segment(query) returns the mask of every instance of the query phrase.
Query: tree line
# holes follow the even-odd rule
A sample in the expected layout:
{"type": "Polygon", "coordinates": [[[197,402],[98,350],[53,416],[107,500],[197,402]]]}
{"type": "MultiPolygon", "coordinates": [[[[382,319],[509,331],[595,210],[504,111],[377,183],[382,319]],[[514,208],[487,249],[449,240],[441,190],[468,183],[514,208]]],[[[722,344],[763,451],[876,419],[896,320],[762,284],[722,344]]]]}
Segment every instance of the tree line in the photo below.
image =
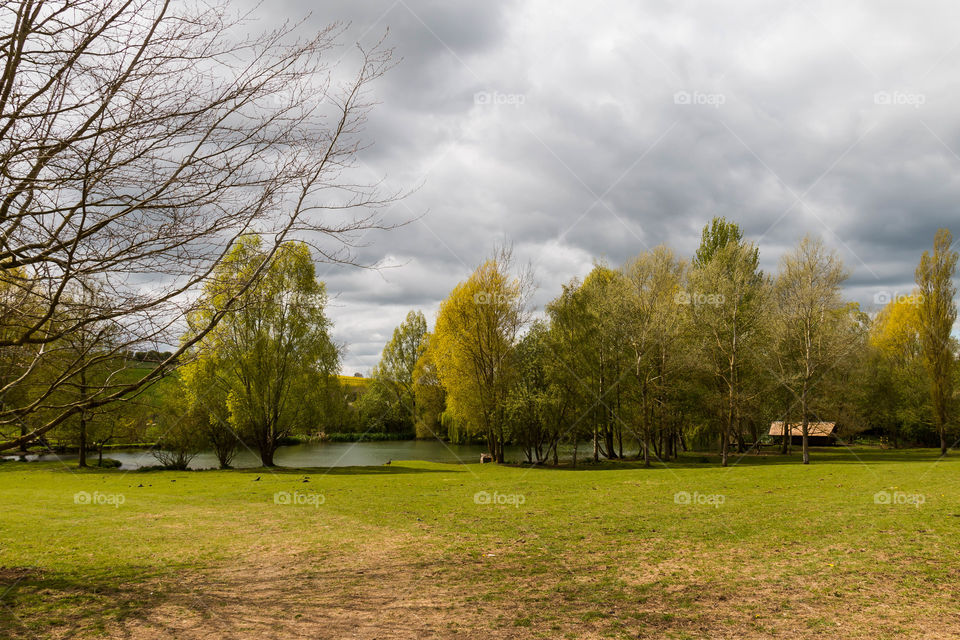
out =
{"type": "MultiPolygon", "coordinates": [[[[945,454],[956,434],[958,345],[951,333],[957,314],[954,280],[957,258],[948,229],[937,231],[932,250],[924,252],[915,273],[916,289],[908,295],[895,295],[876,313],[844,298],[841,290],[849,274],[838,255],[815,237],[807,236],[781,258],[776,273],[764,273],[759,266],[759,248],[746,240],[738,224],[717,217],[704,228],[696,255],[686,261],[664,245],[645,252],[617,267],[598,263],[586,277],[568,282],[537,318],[530,310],[531,273],[515,272],[510,251],[499,251],[454,288],[440,306],[434,331],[428,334],[422,313],[411,312],[395,332],[373,377],[386,399],[384,410],[414,425],[417,437],[438,437],[456,442],[484,441],[493,459],[503,462],[505,444],[519,445],[530,463],[558,462],[560,447],[573,448],[574,461],[583,442],[593,460],[638,456],[645,462],[671,459],[688,449],[716,448],[725,467],[732,457],[768,443],[771,421],[798,425],[803,463],[809,463],[811,422],[836,422],[842,439],[868,435],[894,446],[909,444],[937,445],[945,454]]],[[[785,453],[791,446],[791,437],[776,442],[785,453]]]]}
{"type": "MultiPolygon", "coordinates": [[[[277,448],[300,438],[344,432],[486,443],[492,458],[503,463],[506,445],[519,445],[529,463],[559,463],[562,448],[595,461],[636,456],[646,462],[675,459],[683,451],[716,448],[722,464],[765,443],[771,422],[799,425],[803,462],[809,462],[811,422],[837,422],[847,440],[865,433],[890,443],[950,446],[957,406],[958,348],[951,332],[956,319],[954,276],[958,256],[948,231],[942,229],[916,269],[916,288],[908,295],[894,295],[880,311],[871,314],[841,296],[847,272],[837,255],[816,238],[806,237],[782,257],[776,274],[761,271],[758,248],[745,240],[737,224],[718,218],[704,228],[699,248],[688,262],[663,245],[642,253],[616,268],[598,263],[583,280],[571,279],[539,315],[532,311],[533,275],[528,268],[515,272],[511,252],[500,250],[457,286],[441,304],[432,333],[422,312],[412,310],[394,331],[362,392],[349,393],[338,374],[344,347],[332,340],[325,285],[317,279],[310,246],[289,240],[273,250],[258,234],[242,236],[213,272],[188,316],[177,372],[118,402],[83,411],[58,425],[48,437],[78,445],[82,466],[93,449],[101,462],[107,443],[151,443],[161,466],[184,469],[200,450],[211,449],[225,469],[244,447],[272,467],[277,448]],[[252,270],[261,270],[254,287],[246,286],[252,270]]],[[[148,353],[118,352],[108,347],[116,327],[98,320],[57,346],[60,358],[85,362],[50,394],[49,401],[65,407],[82,400],[89,390],[118,386],[162,365],[148,353]]],[[[33,372],[43,389],[62,368],[53,366],[33,372]]],[[[29,395],[33,389],[15,384],[8,393],[29,395]]],[[[784,436],[777,444],[786,453],[792,440],[784,436]]],[[[90,305],[100,293],[85,291],[90,305]]]]}

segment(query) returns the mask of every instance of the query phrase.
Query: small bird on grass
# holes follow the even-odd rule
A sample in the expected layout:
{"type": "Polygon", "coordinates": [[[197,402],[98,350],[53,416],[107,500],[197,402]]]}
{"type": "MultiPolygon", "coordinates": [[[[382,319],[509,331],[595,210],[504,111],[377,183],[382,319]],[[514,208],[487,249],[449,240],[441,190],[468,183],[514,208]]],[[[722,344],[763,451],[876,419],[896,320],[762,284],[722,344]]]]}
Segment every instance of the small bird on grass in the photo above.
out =
{"type": "Polygon", "coordinates": [[[253,481],[260,481],[261,477],[259,476],[253,481]]]}

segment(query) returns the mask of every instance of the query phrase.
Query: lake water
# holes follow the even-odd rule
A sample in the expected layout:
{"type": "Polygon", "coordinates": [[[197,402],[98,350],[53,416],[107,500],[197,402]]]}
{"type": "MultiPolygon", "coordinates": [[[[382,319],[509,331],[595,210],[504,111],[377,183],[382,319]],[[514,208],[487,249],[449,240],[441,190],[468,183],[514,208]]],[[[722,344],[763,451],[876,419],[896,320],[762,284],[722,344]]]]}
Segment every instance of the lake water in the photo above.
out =
{"type": "MultiPolygon", "coordinates": [[[[484,445],[458,445],[432,440],[349,443],[312,443],[280,447],[275,454],[275,464],[284,467],[317,467],[378,466],[394,460],[419,460],[453,464],[479,462],[480,455],[488,450],[484,445]]],[[[104,457],[120,461],[123,469],[132,469],[159,464],[150,452],[142,449],[112,449],[104,452],[104,457]]],[[[231,465],[237,468],[260,467],[259,457],[254,452],[244,449],[239,452],[231,465]]],[[[204,452],[195,457],[189,467],[193,469],[217,468],[218,464],[213,452],[204,452]]],[[[76,462],[77,454],[61,454],[29,455],[28,460],[61,460],[72,463],[76,462]]],[[[505,460],[516,462],[526,460],[520,447],[505,447],[505,460]]],[[[592,454],[592,445],[585,444],[580,446],[578,456],[584,459],[592,454]]],[[[561,459],[570,459],[572,448],[560,447],[561,459]]],[[[96,454],[90,454],[87,459],[96,462],[96,454]]]]}

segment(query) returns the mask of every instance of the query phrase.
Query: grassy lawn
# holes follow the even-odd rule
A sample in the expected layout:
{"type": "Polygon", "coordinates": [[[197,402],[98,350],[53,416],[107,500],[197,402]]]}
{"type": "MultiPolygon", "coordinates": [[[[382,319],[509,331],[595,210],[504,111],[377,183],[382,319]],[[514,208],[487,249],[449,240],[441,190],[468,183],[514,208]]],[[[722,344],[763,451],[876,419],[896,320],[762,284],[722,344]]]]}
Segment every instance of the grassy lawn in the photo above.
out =
{"type": "Polygon", "coordinates": [[[938,461],[934,451],[815,450],[813,464],[804,468],[796,457],[750,455],[728,470],[695,455],[674,464],[646,469],[629,462],[561,470],[406,462],[373,468],[176,472],[75,471],[54,463],[2,463],[0,471],[0,637],[273,638],[542,637],[546,638],[855,637],[960,637],[960,457],[938,461]]]}

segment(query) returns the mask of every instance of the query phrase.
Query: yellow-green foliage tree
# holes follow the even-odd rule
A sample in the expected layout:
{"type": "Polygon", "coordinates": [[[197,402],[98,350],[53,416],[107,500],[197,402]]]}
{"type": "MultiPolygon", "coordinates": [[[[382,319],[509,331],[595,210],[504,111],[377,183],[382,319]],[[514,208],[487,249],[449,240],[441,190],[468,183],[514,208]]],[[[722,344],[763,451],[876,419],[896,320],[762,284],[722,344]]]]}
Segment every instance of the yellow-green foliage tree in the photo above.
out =
{"type": "Polygon", "coordinates": [[[415,407],[415,430],[417,438],[445,438],[450,437],[442,423],[442,415],[446,407],[446,394],[440,381],[436,361],[436,351],[432,334],[423,335],[423,348],[413,370],[413,392],[415,407]]]}
{"type": "Polygon", "coordinates": [[[901,296],[891,300],[878,314],[871,327],[870,344],[884,352],[884,354],[902,361],[917,358],[923,353],[920,338],[920,324],[919,305],[922,295],[915,291],[908,296],[901,296]]]}
{"type": "MultiPolygon", "coordinates": [[[[239,304],[224,317],[220,324],[203,338],[184,374],[193,402],[203,404],[208,397],[223,397],[230,426],[240,437],[258,450],[263,466],[273,466],[273,455],[285,436],[315,425],[322,391],[339,364],[339,354],[328,333],[332,324],[325,315],[326,295],[324,284],[316,279],[309,248],[304,243],[290,242],[281,245],[273,255],[264,251],[260,236],[246,236],[240,240],[217,269],[213,281],[205,288],[205,300],[191,323],[203,327],[206,315],[219,312],[224,301],[236,294],[236,287],[250,279],[252,270],[263,268],[255,286],[242,293],[239,304]]],[[[217,420],[218,410],[209,411],[211,420],[217,420]]]]}
{"type": "Polygon", "coordinates": [[[633,362],[631,368],[635,382],[639,431],[636,435],[641,444],[644,463],[650,465],[651,446],[658,458],[667,458],[677,453],[679,436],[677,389],[682,381],[679,371],[683,363],[682,328],[685,308],[677,303],[685,272],[685,264],[678,260],[670,249],[661,245],[634,258],[623,267],[622,271],[627,286],[622,308],[628,328],[627,341],[633,362]],[[658,446],[658,439],[662,441],[662,446],[658,446]]]}
{"type": "Polygon", "coordinates": [[[521,330],[527,320],[527,300],[531,287],[529,275],[514,276],[510,274],[511,258],[509,251],[501,250],[475,270],[467,280],[457,285],[441,305],[433,338],[436,344],[436,363],[440,381],[447,393],[447,406],[457,424],[486,439],[490,453],[496,461],[503,462],[505,403],[515,374],[513,352],[521,330]]]}
{"type": "Polygon", "coordinates": [[[904,436],[917,436],[916,427],[930,421],[929,397],[927,393],[927,372],[924,367],[920,337],[919,292],[915,291],[910,295],[893,298],[877,315],[870,326],[869,343],[871,360],[868,377],[863,383],[866,393],[865,406],[868,419],[874,424],[881,426],[896,447],[904,436]]]}
{"type": "Polygon", "coordinates": [[[406,431],[414,424],[416,417],[414,386],[414,372],[416,365],[426,346],[424,339],[427,333],[427,325],[423,312],[411,310],[401,324],[395,328],[391,340],[385,345],[380,361],[373,371],[373,379],[387,390],[394,411],[402,421],[406,431]]]}

